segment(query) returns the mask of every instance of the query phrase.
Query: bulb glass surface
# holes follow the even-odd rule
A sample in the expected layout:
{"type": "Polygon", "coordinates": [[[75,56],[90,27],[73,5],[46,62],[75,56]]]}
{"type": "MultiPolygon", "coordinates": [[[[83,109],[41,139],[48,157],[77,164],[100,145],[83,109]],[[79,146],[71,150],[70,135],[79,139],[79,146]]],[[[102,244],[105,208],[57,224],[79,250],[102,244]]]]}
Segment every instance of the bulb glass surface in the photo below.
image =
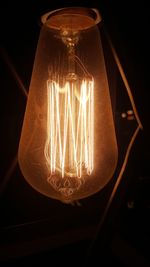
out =
{"type": "Polygon", "coordinates": [[[63,12],[53,15],[47,19],[41,30],[34,65],[25,115],[19,148],[19,162],[23,175],[30,185],[43,194],[56,199],[67,202],[84,198],[93,194],[100,190],[111,179],[116,167],[117,161],[117,145],[107,78],[100,33],[94,19],[87,14],[77,13],[73,8],[71,13],[63,12]]]}

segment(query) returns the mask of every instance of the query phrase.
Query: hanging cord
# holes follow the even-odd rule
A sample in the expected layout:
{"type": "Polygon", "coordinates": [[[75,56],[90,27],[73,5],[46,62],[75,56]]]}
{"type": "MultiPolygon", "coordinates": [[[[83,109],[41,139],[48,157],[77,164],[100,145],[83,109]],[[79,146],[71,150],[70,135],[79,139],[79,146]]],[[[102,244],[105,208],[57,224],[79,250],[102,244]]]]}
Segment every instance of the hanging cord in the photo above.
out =
{"type": "Polygon", "coordinates": [[[95,234],[88,249],[88,255],[90,255],[92,251],[92,249],[97,239],[97,237],[104,223],[116,193],[119,186],[128,161],[130,152],[139,131],[141,128],[143,131],[143,127],[138,114],[134,100],[131,90],[122,66],[120,62],[119,58],[112,43],[108,34],[104,28],[104,31],[111,49],[113,56],[124,84],[133,109],[134,114],[137,121],[138,125],[132,136],[127,148],[124,160],[120,171],[112,191],[107,203],[105,209],[103,213],[100,221],[97,227],[96,233],[95,234]]]}
{"type": "Polygon", "coordinates": [[[130,86],[128,82],[125,74],[123,70],[123,68],[121,64],[118,56],[113,45],[109,36],[105,29],[104,30],[105,34],[109,44],[114,58],[119,71],[123,81],[128,95],[133,109],[133,111],[137,121],[140,128],[141,129],[143,129],[143,127],[138,114],[134,100],[131,90],[130,86]]]}
{"type": "MultiPolygon", "coordinates": [[[[26,89],[23,83],[11,61],[6,51],[3,47],[0,47],[0,54],[4,62],[8,68],[8,69],[17,83],[18,85],[18,89],[20,89],[20,90],[27,99],[28,94],[26,89]]],[[[16,168],[18,160],[18,154],[16,154],[13,159],[10,165],[3,178],[1,183],[0,184],[0,196],[2,195],[5,190],[9,181],[10,180],[12,175],[16,168]]]]}
{"type": "Polygon", "coordinates": [[[7,65],[8,69],[17,83],[18,84],[18,88],[22,91],[23,95],[27,98],[28,94],[26,89],[22,81],[14,67],[6,51],[3,47],[0,47],[0,53],[6,65],[7,65]]]}

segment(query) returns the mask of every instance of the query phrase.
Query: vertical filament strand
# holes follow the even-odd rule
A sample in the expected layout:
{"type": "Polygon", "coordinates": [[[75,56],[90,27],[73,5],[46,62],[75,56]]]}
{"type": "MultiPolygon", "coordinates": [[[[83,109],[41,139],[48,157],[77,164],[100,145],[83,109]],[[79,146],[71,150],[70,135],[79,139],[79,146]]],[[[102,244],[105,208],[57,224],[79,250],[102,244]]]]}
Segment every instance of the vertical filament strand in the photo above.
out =
{"type": "Polygon", "coordinates": [[[73,82],[67,81],[62,89],[57,82],[48,79],[47,84],[47,132],[44,152],[47,164],[49,167],[51,174],[55,174],[57,170],[60,174],[63,179],[65,176],[76,177],[80,178],[84,175],[89,175],[92,173],[94,166],[93,162],[94,160],[94,80],[82,80],[82,81],[79,87],[73,82]]]}

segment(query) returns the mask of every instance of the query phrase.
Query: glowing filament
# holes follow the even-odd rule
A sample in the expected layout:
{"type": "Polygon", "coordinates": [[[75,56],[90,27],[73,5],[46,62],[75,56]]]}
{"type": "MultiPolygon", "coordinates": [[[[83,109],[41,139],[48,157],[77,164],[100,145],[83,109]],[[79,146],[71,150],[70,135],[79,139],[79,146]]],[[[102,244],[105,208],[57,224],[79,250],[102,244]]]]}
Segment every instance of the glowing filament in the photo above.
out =
{"type": "Polygon", "coordinates": [[[94,80],[81,80],[80,85],[73,81],[67,81],[62,89],[57,82],[48,79],[47,84],[47,137],[44,152],[47,164],[51,174],[60,173],[62,178],[67,177],[76,177],[80,178],[85,175],[91,175],[93,170],[94,144],[94,80]]]}

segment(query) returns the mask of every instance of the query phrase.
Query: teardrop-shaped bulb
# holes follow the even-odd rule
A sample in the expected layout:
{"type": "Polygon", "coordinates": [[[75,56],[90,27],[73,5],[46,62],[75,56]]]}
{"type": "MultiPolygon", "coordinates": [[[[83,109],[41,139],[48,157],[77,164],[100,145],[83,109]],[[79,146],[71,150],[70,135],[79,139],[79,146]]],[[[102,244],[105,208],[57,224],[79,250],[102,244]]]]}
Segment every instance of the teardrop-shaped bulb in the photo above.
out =
{"type": "Polygon", "coordinates": [[[94,18],[93,14],[99,16],[96,10],[80,8],[65,8],[51,13],[43,17],[44,24],[41,31],[36,54],[24,121],[19,148],[19,165],[24,176],[30,185],[43,194],[56,199],[67,202],[84,198],[93,194],[100,190],[111,178],[115,170],[117,162],[117,145],[110,98],[107,78],[99,30],[96,24],[98,19],[94,18]]]}

